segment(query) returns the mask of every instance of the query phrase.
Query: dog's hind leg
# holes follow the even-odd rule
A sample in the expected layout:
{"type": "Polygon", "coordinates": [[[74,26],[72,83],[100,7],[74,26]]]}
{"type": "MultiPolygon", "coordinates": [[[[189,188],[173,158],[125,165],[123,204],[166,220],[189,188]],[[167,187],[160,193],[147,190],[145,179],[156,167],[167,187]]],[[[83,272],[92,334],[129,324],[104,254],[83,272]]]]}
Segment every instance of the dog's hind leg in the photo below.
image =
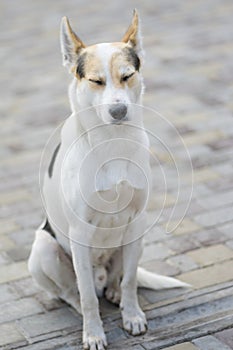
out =
{"type": "Polygon", "coordinates": [[[32,276],[40,286],[48,292],[53,297],[62,299],[69,304],[80,313],[81,312],[79,296],[76,281],[76,277],[73,268],[71,260],[66,254],[62,248],[51,234],[44,229],[40,229],[36,231],[36,236],[32,248],[28,263],[28,268],[32,276]]]}

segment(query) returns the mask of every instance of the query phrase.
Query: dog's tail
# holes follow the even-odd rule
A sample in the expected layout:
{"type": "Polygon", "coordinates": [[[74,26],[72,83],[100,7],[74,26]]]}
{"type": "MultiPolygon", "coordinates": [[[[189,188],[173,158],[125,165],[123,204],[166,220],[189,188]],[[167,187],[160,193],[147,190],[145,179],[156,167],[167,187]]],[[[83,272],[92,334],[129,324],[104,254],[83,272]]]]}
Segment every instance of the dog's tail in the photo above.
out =
{"type": "Polygon", "coordinates": [[[184,288],[191,287],[189,284],[185,283],[174,278],[164,276],[154,273],[148,271],[141,267],[138,267],[137,272],[137,277],[138,287],[142,287],[151,289],[156,290],[160,289],[177,288],[184,288]]]}

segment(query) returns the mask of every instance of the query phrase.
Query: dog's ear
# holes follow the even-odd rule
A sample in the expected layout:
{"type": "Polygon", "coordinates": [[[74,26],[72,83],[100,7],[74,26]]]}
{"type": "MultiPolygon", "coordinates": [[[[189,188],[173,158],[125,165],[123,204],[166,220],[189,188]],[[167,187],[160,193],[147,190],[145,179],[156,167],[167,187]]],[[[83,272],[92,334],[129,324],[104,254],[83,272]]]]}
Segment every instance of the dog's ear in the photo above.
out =
{"type": "Polygon", "coordinates": [[[143,58],[143,54],[142,41],[140,29],[140,21],[138,13],[136,9],[134,9],[133,14],[133,18],[131,23],[122,40],[124,43],[128,43],[131,47],[133,47],[139,57],[139,58],[143,58]]]}
{"type": "Polygon", "coordinates": [[[60,37],[61,49],[63,57],[63,65],[67,67],[68,67],[70,71],[76,65],[77,61],[77,59],[81,51],[85,46],[83,42],[81,40],[74,32],[71,27],[67,17],[63,17],[61,22],[60,37]]]}

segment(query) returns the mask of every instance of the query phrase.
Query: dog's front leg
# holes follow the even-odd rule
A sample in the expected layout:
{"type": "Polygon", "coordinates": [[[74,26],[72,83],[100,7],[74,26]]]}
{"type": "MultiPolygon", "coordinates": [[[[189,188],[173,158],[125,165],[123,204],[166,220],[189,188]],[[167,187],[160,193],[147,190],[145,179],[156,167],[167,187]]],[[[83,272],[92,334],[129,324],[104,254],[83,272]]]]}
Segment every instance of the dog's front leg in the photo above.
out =
{"type": "MultiPolygon", "coordinates": [[[[120,304],[124,328],[132,335],[137,335],[145,333],[147,329],[147,325],[146,318],[144,313],[141,309],[138,302],[137,289],[137,278],[136,278],[138,262],[141,255],[142,247],[142,239],[140,238],[133,242],[134,243],[127,244],[123,246],[123,277],[121,285],[121,289],[122,295],[120,304]]],[[[144,218],[137,227],[137,230],[141,229],[143,234],[144,224],[144,218]]],[[[131,226],[129,234],[133,233],[133,230],[136,229],[136,224],[131,226]]]]}
{"type": "Polygon", "coordinates": [[[81,245],[78,242],[77,229],[71,229],[70,232],[72,257],[73,261],[74,269],[76,274],[80,296],[82,314],[83,316],[83,345],[84,349],[97,350],[103,350],[107,345],[106,339],[103,328],[101,319],[99,313],[99,309],[98,300],[95,291],[91,259],[91,248],[81,245]]]}

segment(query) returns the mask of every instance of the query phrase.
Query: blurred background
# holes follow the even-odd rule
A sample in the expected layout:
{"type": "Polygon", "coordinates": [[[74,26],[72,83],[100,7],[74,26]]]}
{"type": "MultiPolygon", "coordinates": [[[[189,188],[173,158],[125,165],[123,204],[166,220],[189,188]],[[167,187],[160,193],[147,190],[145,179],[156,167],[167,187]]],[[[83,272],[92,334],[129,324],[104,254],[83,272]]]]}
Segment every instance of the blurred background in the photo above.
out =
{"type": "MultiPolygon", "coordinates": [[[[142,292],[140,299],[153,320],[149,324],[151,338],[155,337],[160,348],[187,341],[191,342],[185,349],[207,349],[206,344],[216,344],[216,348],[233,349],[233,335],[231,327],[233,309],[229,294],[233,284],[233,207],[233,121],[232,117],[233,67],[233,2],[229,0],[187,1],[183,0],[105,1],[58,0],[54,1],[2,0],[0,4],[0,55],[1,59],[0,138],[1,149],[0,188],[0,304],[0,344],[8,349],[19,344],[28,348],[28,343],[45,342],[44,349],[53,348],[48,339],[60,335],[60,330],[67,328],[72,335],[72,329],[81,320],[61,302],[51,302],[33,283],[28,273],[26,263],[34,236],[34,230],[41,221],[43,214],[38,182],[39,164],[42,150],[50,134],[70,113],[67,90],[71,78],[62,64],[59,40],[60,20],[64,15],[68,16],[73,28],[86,45],[120,40],[131,22],[133,8],[138,8],[141,19],[145,56],[143,71],[145,86],[144,105],[158,111],[171,122],[182,137],[191,157],[194,173],[194,193],[188,212],[182,223],[172,235],[165,235],[164,228],[176,199],[172,180],[160,222],[145,239],[146,247],[141,263],[150,270],[177,277],[194,285],[195,291],[186,293],[179,291],[156,293],[142,292]],[[174,298],[180,298],[180,303],[172,310],[173,319],[167,319],[162,306],[174,302],[174,298]],[[156,332],[158,323],[152,309],[156,307],[162,308],[161,340],[156,332]],[[184,340],[184,336],[196,323],[205,325],[184,340]],[[162,339],[162,333],[174,321],[174,332],[162,339]],[[192,306],[206,302],[203,312],[192,306]],[[188,313],[182,318],[178,312],[186,308],[188,313]],[[206,292],[209,296],[208,302],[202,298],[206,292]],[[50,326],[45,331],[44,326],[47,319],[50,326]],[[185,304],[187,296],[193,303],[185,304]],[[213,306],[213,300],[218,300],[218,306],[213,306]],[[180,339],[174,334],[180,329],[180,339]],[[206,339],[209,328],[212,335],[206,339]]],[[[174,150],[177,162],[187,161],[186,156],[180,147],[176,148],[169,130],[148,120],[145,127],[157,129],[174,150]]],[[[133,348],[133,344],[115,322],[108,316],[113,331],[109,334],[110,341],[116,337],[121,347],[133,348]]],[[[160,195],[150,201],[149,219],[152,221],[162,202],[160,195]]],[[[184,211],[190,190],[188,185],[179,203],[176,221],[184,211]]],[[[169,157],[162,151],[157,153],[155,145],[151,149],[164,164],[169,163],[169,157]]],[[[108,304],[104,309],[107,316],[116,313],[108,304]]],[[[64,336],[64,342],[76,340],[77,334],[68,339],[64,336]]],[[[150,340],[138,339],[138,345],[150,340]]],[[[143,349],[153,349],[146,342],[143,349]]],[[[64,349],[62,344],[55,348],[64,349]]]]}

